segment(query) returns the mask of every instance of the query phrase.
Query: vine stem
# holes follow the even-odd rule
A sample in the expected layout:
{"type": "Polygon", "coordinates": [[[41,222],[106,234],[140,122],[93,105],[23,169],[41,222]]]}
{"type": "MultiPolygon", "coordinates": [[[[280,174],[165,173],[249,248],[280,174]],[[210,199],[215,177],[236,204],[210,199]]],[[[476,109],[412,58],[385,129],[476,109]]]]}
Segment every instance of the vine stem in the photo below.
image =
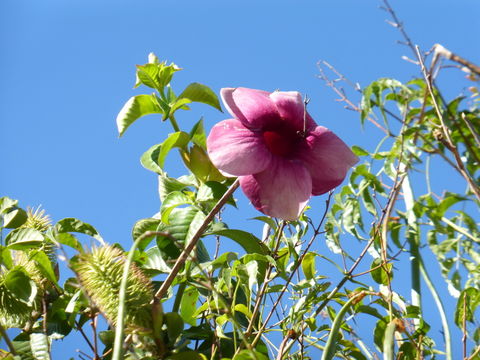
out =
{"type": "Polygon", "coordinates": [[[119,292],[119,302],[116,323],[114,345],[113,349],[112,360],[121,360],[123,353],[123,343],[125,320],[125,316],[126,308],[125,303],[127,288],[129,270],[133,259],[134,253],[141,241],[149,237],[158,235],[169,236],[169,234],[162,232],[147,231],[137,238],[131,247],[123,267],[123,272],[119,292]]]}
{"type": "Polygon", "coordinates": [[[194,248],[199,239],[215,216],[225,204],[233,193],[239,186],[239,179],[237,178],[227,191],[217,203],[215,206],[206,217],[202,224],[182,252],[176,261],[169,274],[155,295],[156,298],[161,298],[164,296],[183,265],[194,248]]]}
{"type": "Polygon", "coordinates": [[[444,335],[445,342],[445,346],[446,360],[452,360],[451,335],[449,326],[443,303],[435,287],[435,286],[428,273],[423,262],[421,256],[419,260],[420,270],[423,278],[426,284],[430,291],[438,309],[442,324],[444,335]]]}
{"type": "Polygon", "coordinates": [[[15,348],[6,331],[4,327],[0,324],[0,333],[5,341],[8,347],[10,352],[12,355],[16,355],[16,353],[15,348]]]}

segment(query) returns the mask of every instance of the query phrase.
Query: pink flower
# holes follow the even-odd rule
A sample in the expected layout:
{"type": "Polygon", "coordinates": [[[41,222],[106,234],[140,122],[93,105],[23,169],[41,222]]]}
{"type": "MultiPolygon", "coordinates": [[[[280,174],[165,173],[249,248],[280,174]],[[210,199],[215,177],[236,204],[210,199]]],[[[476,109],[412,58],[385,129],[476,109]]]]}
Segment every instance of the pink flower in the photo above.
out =
{"type": "Polygon", "coordinates": [[[296,220],[311,196],[325,193],[339,185],[344,179],[347,172],[358,160],[346,144],[332,132],[316,123],[305,110],[301,94],[297,92],[269,92],[245,88],[225,88],[220,91],[222,99],[229,113],[235,118],[221,121],[212,128],[207,140],[207,147],[209,156],[214,165],[226,176],[239,176],[241,189],[256,208],[267,215],[287,220],[296,220]]]}

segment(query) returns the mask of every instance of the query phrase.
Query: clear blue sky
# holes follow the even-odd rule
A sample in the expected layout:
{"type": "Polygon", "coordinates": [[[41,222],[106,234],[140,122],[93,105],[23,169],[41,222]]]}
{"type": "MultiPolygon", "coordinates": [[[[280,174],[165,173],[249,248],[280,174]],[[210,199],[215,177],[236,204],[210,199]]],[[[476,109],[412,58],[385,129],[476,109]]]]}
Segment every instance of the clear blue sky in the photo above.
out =
{"type": "MultiPolygon", "coordinates": [[[[243,86],[268,90],[298,90],[311,96],[309,111],[318,123],[332,129],[351,145],[357,144],[372,149],[367,132],[361,133],[357,114],[344,110],[327,87],[317,77],[316,61],[323,59],[334,65],[353,81],[363,86],[380,77],[393,77],[405,82],[419,73],[417,67],[400,59],[402,55],[410,55],[408,48],[394,44],[400,37],[399,32],[384,22],[388,15],[379,9],[380,1],[339,0],[243,1],[173,1],[149,0],[121,1],[1,0],[0,7],[0,145],[2,173],[0,180],[1,195],[19,199],[22,207],[42,205],[55,221],[65,217],[76,217],[94,225],[108,242],[130,243],[130,232],[135,220],[153,215],[159,208],[155,175],[140,167],[139,158],[150,146],[160,142],[171,129],[154,116],[144,118],[133,125],[121,140],[117,138],[115,116],[129,97],[149,90],[133,89],[135,65],[145,63],[149,52],[154,51],[160,58],[175,62],[185,70],[175,76],[173,88],[179,90],[194,80],[208,85],[217,92],[223,87],[243,86]]],[[[401,0],[390,0],[413,40],[425,50],[438,43],[479,64],[480,4],[477,0],[401,0]]],[[[185,112],[177,120],[192,124],[204,115],[208,128],[227,116],[202,105],[194,105],[192,112],[185,112]]],[[[258,214],[241,199],[241,217],[252,217],[258,214]]],[[[174,168],[171,172],[181,174],[182,169],[174,168]]]]}

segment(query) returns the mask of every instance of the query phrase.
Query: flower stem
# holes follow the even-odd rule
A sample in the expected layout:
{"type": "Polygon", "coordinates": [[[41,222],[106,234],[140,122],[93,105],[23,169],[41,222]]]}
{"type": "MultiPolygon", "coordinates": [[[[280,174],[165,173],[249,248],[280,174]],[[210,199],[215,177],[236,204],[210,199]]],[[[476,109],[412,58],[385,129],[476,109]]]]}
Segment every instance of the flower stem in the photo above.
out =
{"type": "Polygon", "coordinates": [[[116,324],[114,344],[113,351],[112,360],[121,360],[123,353],[123,341],[125,321],[125,316],[126,308],[125,304],[127,284],[128,280],[128,275],[135,251],[141,241],[148,237],[157,235],[161,235],[165,236],[168,235],[163,232],[159,232],[147,231],[137,238],[131,247],[127,257],[124,264],[122,278],[120,285],[119,294],[119,301],[117,317],[116,324]]]}
{"type": "Polygon", "coordinates": [[[179,132],[180,130],[180,129],[176,120],[173,114],[171,115],[169,115],[169,119],[173,128],[174,128],[175,132],[179,132]]]}

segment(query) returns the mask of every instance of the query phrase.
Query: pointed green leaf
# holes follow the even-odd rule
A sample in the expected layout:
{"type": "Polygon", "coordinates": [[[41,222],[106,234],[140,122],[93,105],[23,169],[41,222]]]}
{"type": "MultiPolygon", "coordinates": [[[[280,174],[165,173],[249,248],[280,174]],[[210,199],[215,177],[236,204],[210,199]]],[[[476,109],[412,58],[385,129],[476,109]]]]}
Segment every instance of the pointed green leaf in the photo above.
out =
{"type": "Polygon", "coordinates": [[[142,166],[148,170],[149,170],[158,174],[162,174],[164,172],[161,168],[157,163],[159,154],[162,146],[162,144],[156,144],[149,148],[141,157],[140,161],[142,166]]]}
{"type": "Polygon", "coordinates": [[[165,224],[169,224],[169,216],[173,209],[179,206],[189,204],[193,204],[192,199],[180,191],[176,191],[171,193],[165,198],[163,202],[160,210],[161,214],[161,219],[165,224]]]}
{"type": "Polygon", "coordinates": [[[60,233],[64,233],[73,232],[82,233],[90,236],[96,239],[103,244],[104,240],[93,226],[78,219],[74,218],[65,218],[59,221],[58,221],[55,227],[56,232],[60,233]]]}
{"type": "Polygon", "coordinates": [[[257,253],[265,255],[269,254],[269,250],[265,244],[260,241],[257,237],[250,233],[242,230],[228,229],[224,229],[210,232],[209,235],[218,235],[227,237],[239,244],[247,253],[257,253]]]}
{"type": "Polygon", "coordinates": [[[198,297],[199,299],[199,292],[197,288],[193,287],[187,288],[182,297],[180,307],[180,311],[181,315],[185,322],[193,326],[197,325],[196,324],[196,316],[194,316],[196,312],[198,297]]]}
{"type": "Polygon", "coordinates": [[[180,131],[175,133],[169,134],[167,138],[161,145],[157,161],[156,163],[163,169],[164,164],[166,157],[171,150],[171,149],[176,148],[185,149],[190,139],[190,135],[184,132],[180,131]]]}
{"type": "Polygon", "coordinates": [[[139,118],[146,115],[156,113],[163,113],[154,96],[144,94],[131,97],[125,104],[119,113],[116,120],[117,127],[120,138],[129,126],[139,118]]]}
{"type": "Polygon", "coordinates": [[[189,134],[191,139],[193,143],[199,146],[204,149],[206,149],[206,135],[203,123],[203,118],[201,118],[193,127],[189,134]]]}
{"type": "Polygon", "coordinates": [[[306,278],[307,279],[309,280],[315,277],[315,260],[316,254],[312,252],[308,252],[304,257],[301,264],[302,270],[306,278]]]}
{"type": "Polygon", "coordinates": [[[34,260],[40,270],[45,277],[51,282],[56,285],[57,285],[57,278],[54,271],[50,258],[42,251],[36,251],[35,253],[31,255],[31,259],[34,260]]]}
{"type": "Polygon", "coordinates": [[[192,102],[198,102],[208,104],[222,112],[219,100],[217,96],[208,86],[198,83],[191,83],[185,89],[179,96],[177,102],[181,99],[188,99],[192,102]]]}

